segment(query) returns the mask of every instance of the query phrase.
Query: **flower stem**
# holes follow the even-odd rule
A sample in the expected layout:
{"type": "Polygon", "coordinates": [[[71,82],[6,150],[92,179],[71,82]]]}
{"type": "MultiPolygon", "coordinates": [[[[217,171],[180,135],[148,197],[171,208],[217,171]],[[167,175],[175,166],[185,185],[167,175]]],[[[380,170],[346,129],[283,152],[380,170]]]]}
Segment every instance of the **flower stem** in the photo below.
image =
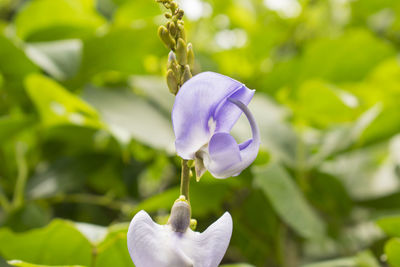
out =
{"type": "Polygon", "coordinates": [[[28,176],[28,168],[27,163],[25,157],[26,148],[24,144],[22,143],[17,143],[16,150],[16,159],[17,163],[18,173],[17,179],[15,187],[14,194],[13,204],[14,208],[17,208],[23,205],[24,201],[25,188],[28,176]]]}
{"type": "Polygon", "coordinates": [[[190,168],[188,165],[188,160],[186,160],[182,159],[182,167],[181,180],[180,191],[180,195],[186,196],[185,197],[188,202],[189,200],[189,194],[190,176],[190,168]]]}

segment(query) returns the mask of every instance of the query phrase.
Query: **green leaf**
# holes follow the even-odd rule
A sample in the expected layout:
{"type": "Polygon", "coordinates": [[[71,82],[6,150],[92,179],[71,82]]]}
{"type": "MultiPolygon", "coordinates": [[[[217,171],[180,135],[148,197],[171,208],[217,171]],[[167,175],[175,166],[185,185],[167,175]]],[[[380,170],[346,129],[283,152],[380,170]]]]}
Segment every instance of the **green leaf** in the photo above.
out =
{"type": "Polygon", "coordinates": [[[390,266],[395,267],[399,267],[400,265],[400,239],[398,238],[391,238],[385,245],[384,250],[387,257],[388,263],[389,261],[390,266]]]}
{"type": "Polygon", "coordinates": [[[95,0],[38,0],[26,2],[26,4],[17,15],[15,19],[15,24],[18,36],[25,40],[44,41],[62,39],[77,38],[92,34],[98,27],[104,23],[104,19],[95,12],[95,0]]]}
{"type": "Polygon", "coordinates": [[[54,81],[41,75],[30,75],[25,81],[26,90],[34,103],[45,125],[48,126],[71,124],[79,126],[83,126],[97,128],[103,127],[98,118],[97,112],[88,104],[76,96],[72,94],[54,81]]]}
{"type": "Polygon", "coordinates": [[[98,247],[98,255],[96,261],[95,267],[107,267],[111,266],[126,267],[134,267],[134,265],[129,254],[127,246],[127,238],[128,224],[122,224],[109,227],[109,232],[107,236],[103,241],[98,247]]]}
{"type": "Polygon", "coordinates": [[[14,118],[9,116],[2,116],[4,117],[0,117],[0,144],[6,141],[10,138],[14,137],[19,133],[25,130],[31,125],[32,125],[33,121],[31,118],[25,117],[18,117],[14,118]]]}
{"type": "Polygon", "coordinates": [[[0,71],[5,79],[10,79],[15,80],[22,79],[26,75],[30,73],[38,71],[38,69],[29,59],[25,54],[23,50],[21,49],[10,40],[4,36],[0,32],[0,71]]]}
{"type": "Polygon", "coordinates": [[[83,267],[85,266],[79,265],[40,265],[29,263],[23,261],[17,260],[12,260],[7,263],[11,264],[12,266],[21,267],[83,267]]]}
{"type": "Polygon", "coordinates": [[[60,220],[55,220],[44,228],[37,229],[21,233],[14,233],[7,229],[0,229],[0,253],[8,260],[14,259],[46,265],[82,265],[89,266],[91,261],[91,246],[88,240],[76,229],[72,223],[60,220]]]}
{"type": "Polygon", "coordinates": [[[116,90],[96,89],[92,87],[84,89],[83,98],[99,110],[103,121],[107,124],[110,131],[122,144],[128,144],[132,138],[137,140],[144,144],[148,145],[154,148],[164,150],[172,154],[174,150],[173,147],[174,139],[170,118],[165,115],[154,107],[144,98],[124,90],[116,90]]]}
{"type": "Polygon", "coordinates": [[[305,238],[317,238],[323,236],[325,226],[323,222],[308,203],[299,189],[285,169],[276,163],[272,163],[266,166],[253,168],[255,175],[254,183],[256,187],[260,188],[271,202],[272,205],[283,221],[296,231],[301,236],[305,238]]]}
{"type": "Polygon", "coordinates": [[[305,121],[312,125],[316,125],[321,127],[325,127],[340,123],[352,121],[356,115],[355,110],[352,106],[345,102],[344,93],[337,90],[332,86],[321,81],[313,80],[309,80],[300,86],[296,93],[297,97],[294,108],[295,114],[305,121]]]}
{"type": "Polygon", "coordinates": [[[160,43],[156,35],[149,34],[150,28],[138,28],[125,27],[121,28],[113,28],[104,34],[84,40],[82,65],[75,82],[80,85],[82,85],[89,81],[96,75],[104,72],[119,73],[123,75],[140,74],[147,73],[147,70],[155,72],[159,64],[157,56],[161,56],[164,52],[160,43]]]}
{"type": "Polygon", "coordinates": [[[393,217],[388,217],[382,218],[376,221],[376,222],[381,229],[389,236],[400,237],[400,216],[391,216],[393,217]]]}
{"type": "Polygon", "coordinates": [[[63,40],[59,41],[36,43],[30,44],[26,46],[26,52],[29,58],[36,64],[53,77],[58,80],[65,80],[74,76],[78,71],[81,60],[82,46],[82,42],[79,40],[63,40]]]}

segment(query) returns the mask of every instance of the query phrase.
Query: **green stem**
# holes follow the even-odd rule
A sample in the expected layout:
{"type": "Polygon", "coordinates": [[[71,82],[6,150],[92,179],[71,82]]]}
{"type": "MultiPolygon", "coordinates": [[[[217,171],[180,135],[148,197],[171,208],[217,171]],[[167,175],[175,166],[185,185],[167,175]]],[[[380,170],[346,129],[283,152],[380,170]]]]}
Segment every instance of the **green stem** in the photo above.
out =
{"type": "Polygon", "coordinates": [[[16,150],[16,157],[18,173],[17,179],[14,192],[13,207],[17,208],[23,205],[24,199],[25,188],[28,174],[28,169],[27,164],[25,158],[25,151],[26,149],[23,143],[17,143],[16,150]]]}
{"type": "Polygon", "coordinates": [[[188,202],[189,200],[189,193],[190,175],[190,168],[188,165],[188,160],[184,160],[183,158],[182,163],[181,184],[180,187],[180,195],[186,196],[185,197],[188,202]]]}
{"type": "Polygon", "coordinates": [[[3,208],[5,212],[9,212],[11,210],[11,206],[9,201],[5,194],[4,193],[1,187],[0,188],[0,203],[3,208]]]}

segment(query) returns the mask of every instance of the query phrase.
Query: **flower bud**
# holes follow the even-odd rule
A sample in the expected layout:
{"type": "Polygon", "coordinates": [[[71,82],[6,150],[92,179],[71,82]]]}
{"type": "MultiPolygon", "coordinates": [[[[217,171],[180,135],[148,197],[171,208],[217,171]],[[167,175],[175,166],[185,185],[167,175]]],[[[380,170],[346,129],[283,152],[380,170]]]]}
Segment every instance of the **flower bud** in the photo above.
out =
{"type": "Polygon", "coordinates": [[[168,224],[171,225],[173,231],[178,232],[185,233],[189,226],[190,226],[191,220],[191,210],[190,206],[188,202],[185,198],[184,196],[180,196],[178,200],[176,200],[172,207],[170,216],[168,220],[168,224]]]}
{"type": "Polygon", "coordinates": [[[177,60],[180,65],[186,65],[187,63],[187,49],[185,41],[181,38],[179,38],[177,44],[176,52],[176,56],[177,60]]]}
{"type": "Polygon", "coordinates": [[[183,23],[182,21],[179,21],[177,25],[178,27],[178,37],[184,39],[182,40],[186,40],[186,35],[183,23]]]}
{"type": "Polygon", "coordinates": [[[194,68],[194,64],[195,58],[193,48],[191,43],[190,42],[187,46],[187,63],[192,71],[194,68]]]}
{"type": "Polygon", "coordinates": [[[169,90],[172,94],[176,95],[179,89],[178,86],[178,80],[173,70],[172,69],[168,69],[166,76],[167,83],[169,90]]]}
{"type": "Polygon", "coordinates": [[[176,43],[174,39],[171,36],[168,30],[165,26],[160,26],[158,29],[158,34],[160,38],[167,47],[172,50],[175,50],[175,47],[176,43]]]}
{"type": "Polygon", "coordinates": [[[172,37],[174,37],[175,36],[177,32],[177,28],[174,22],[170,21],[167,24],[167,28],[169,31],[172,37]]]}
{"type": "Polygon", "coordinates": [[[189,80],[191,77],[192,79],[192,76],[189,65],[185,65],[182,77],[182,84],[189,80]]]}

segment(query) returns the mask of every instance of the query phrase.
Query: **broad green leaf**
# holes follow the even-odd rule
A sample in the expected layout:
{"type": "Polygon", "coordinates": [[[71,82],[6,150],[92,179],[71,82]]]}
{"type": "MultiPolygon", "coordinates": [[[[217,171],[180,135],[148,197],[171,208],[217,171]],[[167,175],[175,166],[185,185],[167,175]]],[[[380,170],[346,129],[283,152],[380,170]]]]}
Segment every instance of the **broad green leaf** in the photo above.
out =
{"type": "Polygon", "coordinates": [[[356,115],[354,105],[356,106],[357,100],[355,96],[345,95],[345,93],[333,88],[333,86],[317,80],[311,80],[302,84],[298,89],[296,93],[297,97],[294,104],[294,109],[295,115],[299,116],[301,120],[320,127],[325,127],[340,123],[352,121],[356,115]],[[349,97],[352,102],[346,101],[349,97]]]}
{"type": "Polygon", "coordinates": [[[22,49],[21,49],[9,39],[4,36],[0,32],[0,71],[5,79],[22,79],[26,75],[30,73],[38,71],[38,68],[31,62],[22,49]]]}
{"type": "Polygon", "coordinates": [[[129,25],[130,26],[142,27],[152,25],[156,28],[156,25],[154,21],[154,17],[159,15],[162,11],[161,10],[160,5],[154,3],[150,1],[127,1],[119,7],[115,13],[113,23],[117,26],[129,25]]]}
{"type": "Polygon", "coordinates": [[[25,130],[30,126],[32,125],[33,121],[33,119],[28,117],[18,117],[2,116],[4,117],[0,117],[0,144],[6,141],[10,138],[17,136],[17,134],[25,130]]]}
{"type": "Polygon", "coordinates": [[[25,40],[45,41],[72,38],[78,38],[93,33],[98,27],[104,23],[104,19],[95,12],[95,0],[37,0],[26,2],[26,4],[17,15],[15,19],[15,23],[18,36],[25,40]]]}
{"type": "Polygon", "coordinates": [[[389,236],[400,237],[400,216],[391,216],[393,217],[388,217],[382,218],[376,221],[376,222],[381,229],[389,236]]]}
{"type": "Polygon", "coordinates": [[[76,229],[72,223],[59,220],[55,220],[44,228],[37,229],[21,233],[14,233],[9,230],[4,228],[0,230],[0,253],[8,260],[16,259],[37,264],[48,265],[79,265],[90,266],[92,249],[88,240],[76,229]]]}
{"type": "Polygon", "coordinates": [[[95,109],[75,95],[71,93],[51,79],[41,75],[30,75],[25,81],[26,90],[34,103],[45,125],[50,126],[70,124],[79,126],[83,126],[95,128],[101,128],[102,126],[95,109]]]}
{"type": "Polygon", "coordinates": [[[34,264],[18,260],[12,260],[7,263],[11,264],[12,266],[21,267],[83,267],[85,266],[77,265],[42,265],[34,264]]]}
{"type": "MultiPolygon", "coordinates": [[[[102,73],[107,72],[115,73],[124,75],[139,74],[146,73],[146,69],[158,71],[159,59],[156,57],[165,53],[159,40],[155,34],[149,34],[149,28],[141,28],[137,29],[129,27],[123,27],[121,28],[112,28],[104,34],[90,38],[84,41],[82,62],[81,67],[75,82],[81,85],[89,81],[95,76],[102,73]]],[[[99,79],[106,78],[101,75],[99,79]]]]}
{"type": "Polygon", "coordinates": [[[81,60],[82,41],[74,39],[76,40],[66,40],[49,42],[37,43],[33,43],[26,46],[26,52],[29,58],[36,64],[53,77],[58,80],[65,80],[74,76],[77,73],[81,60]]]}
{"type": "Polygon", "coordinates": [[[303,56],[300,68],[299,79],[304,80],[313,77],[317,77],[337,82],[350,81],[355,81],[364,77],[380,62],[385,59],[394,55],[395,51],[391,45],[376,37],[367,31],[362,29],[351,29],[339,37],[334,39],[325,38],[311,43],[306,49],[303,56]],[[365,57],[366,53],[370,56],[365,57]]]}
{"type": "Polygon", "coordinates": [[[254,167],[255,176],[254,185],[262,190],[266,196],[271,202],[272,205],[283,221],[296,231],[301,236],[305,238],[317,238],[323,236],[325,226],[323,222],[308,203],[297,186],[293,181],[288,172],[283,167],[276,163],[272,163],[262,167],[254,167]]]}
{"type": "Polygon", "coordinates": [[[179,189],[178,187],[174,187],[164,191],[162,193],[158,194],[146,199],[146,200],[142,201],[137,205],[132,213],[133,215],[140,211],[140,210],[144,210],[149,213],[152,212],[159,210],[159,209],[170,210],[174,202],[179,196],[179,189]]]}
{"type": "Polygon", "coordinates": [[[128,224],[122,224],[109,227],[109,232],[107,236],[103,241],[97,248],[98,252],[95,267],[107,267],[111,266],[126,267],[134,267],[134,265],[129,254],[127,246],[127,238],[128,224]]]}
{"type": "Polygon", "coordinates": [[[391,45],[383,40],[376,37],[367,30],[360,28],[346,30],[345,33],[334,38],[326,37],[316,39],[304,46],[304,52],[296,57],[280,62],[274,66],[271,72],[264,78],[263,82],[268,89],[275,91],[285,86],[296,87],[310,79],[319,79],[326,80],[330,82],[340,82],[357,81],[366,77],[373,68],[382,61],[395,55],[395,50],[391,45]],[[367,57],[364,55],[371,55],[367,57]]]}
{"type": "Polygon", "coordinates": [[[131,138],[157,149],[162,149],[172,154],[174,150],[173,148],[174,138],[170,118],[153,106],[144,98],[130,92],[122,90],[109,90],[98,88],[86,88],[83,94],[83,98],[99,110],[102,119],[107,125],[112,134],[123,144],[129,143],[131,138]]]}
{"type": "Polygon", "coordinates": [[[391,238],[385,245],[385,246],[384,250],[387,257],[388,263],[389,261],[390,266],[395,267],[399,267],[400,265],[400,239],[398,238],[391,238]]]}

